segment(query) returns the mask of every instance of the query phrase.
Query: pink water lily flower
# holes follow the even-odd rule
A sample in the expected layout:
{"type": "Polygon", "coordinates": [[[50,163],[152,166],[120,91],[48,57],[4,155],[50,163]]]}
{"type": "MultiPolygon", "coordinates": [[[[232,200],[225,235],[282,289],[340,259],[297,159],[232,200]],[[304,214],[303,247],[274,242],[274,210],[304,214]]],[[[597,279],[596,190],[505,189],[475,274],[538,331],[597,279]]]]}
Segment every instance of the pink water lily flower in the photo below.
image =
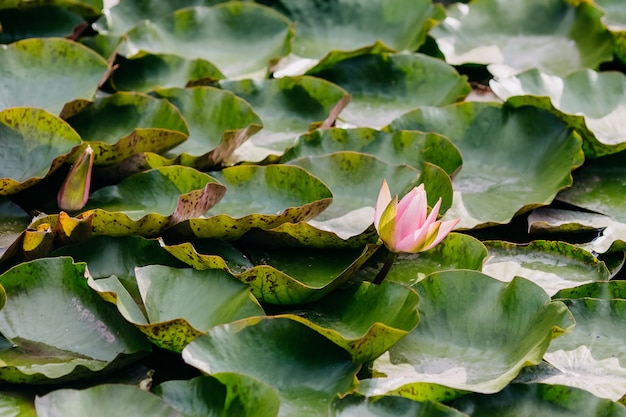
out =
{"type": "Polygon", "coordinates": [[[374,224],[380,238],[389,251],[396,253],[401,252],[415,253],[425,251],[437,245],[456,225],[460,219],[456,219],[444,222],[437,220],[438,213],[441,203],[441,197],[428,215],[427,195],[423,183],[414,188],[399,201],[397,195],[392,199],[387,183],[384,179],[379,193],[375,209],[374,224]]]}

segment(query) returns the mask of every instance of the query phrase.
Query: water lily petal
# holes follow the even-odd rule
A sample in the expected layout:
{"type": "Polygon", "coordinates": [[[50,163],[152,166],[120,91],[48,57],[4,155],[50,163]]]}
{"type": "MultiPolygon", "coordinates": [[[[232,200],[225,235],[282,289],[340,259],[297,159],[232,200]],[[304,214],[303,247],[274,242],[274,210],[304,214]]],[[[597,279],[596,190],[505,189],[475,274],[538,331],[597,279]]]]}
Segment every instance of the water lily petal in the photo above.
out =
{"type": "Polygon", "coordinates": [[[378,230],[380,219],[384,211],[388,206],[391,201],[391,196],[389,188],[387,183],[385,179],[384,179],[378,196],[376,205],[375,210],[374,224],[377,230],[378,230]]]}
{"type": "Polygon", "coordinates": [[[88,144],[85,149],[79,156],[70,170],[57,196],[57,204],[61,210],[74,211],[82,209],[88,200],[90,188],[92,168],[94,160],[94,155],[91,147],[88,144]]]}
{"type": "Polygon", "coordinates": [[[395,251],[396,239],[395,233],[396,227],[396,218],[398,201],[398,197],[396,195],[387,206],[381,216],[377,230],[381,239],[387,248],[391,251],[395,251]]]}

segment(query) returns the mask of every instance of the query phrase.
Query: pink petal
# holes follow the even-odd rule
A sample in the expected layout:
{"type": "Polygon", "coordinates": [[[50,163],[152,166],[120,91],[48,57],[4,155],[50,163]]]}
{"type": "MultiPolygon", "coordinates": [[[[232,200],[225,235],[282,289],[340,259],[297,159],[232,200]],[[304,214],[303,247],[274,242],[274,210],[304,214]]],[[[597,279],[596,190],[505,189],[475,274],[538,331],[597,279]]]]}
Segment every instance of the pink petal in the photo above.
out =
{"type": "Polygon", "coordinates": [[[403,239],[407,236],[412,234],[417,230],[421,228],[426,216],[427,206],[425,192],[418,192],[408,205],[405,205],[405,210],[401,216],[398,210],[398,217],[396,221],[396,236],[398,241],[403,239]]]}
{"type": "Polygon", "coordinates": [[[458,223],[461,219],[455,219],[450,221],[442,222],[438,231],[437,238],[426,248],[423,250],[428,250],[440,243],[454,228],[458,223]]]}
{"type": "Polygon", "coordinates": [[[385,179],[384,179],[378,196],[377,201],[375,208],[374,220],[374,224],[377,230],[378,230],[380,219],[384,211],[387,207],[391,201],[391,196],[389,188],[385,179]]]}
{"type": "Polygon", "coordinates": [[[401,199],[398,208],[398,217],[402,217],[405,211],[413,200],[414,200],[419,196],[424,196],[425,198],[425,193],[423,184],[421,184],[417,187],[415,187],[401,199]]]}

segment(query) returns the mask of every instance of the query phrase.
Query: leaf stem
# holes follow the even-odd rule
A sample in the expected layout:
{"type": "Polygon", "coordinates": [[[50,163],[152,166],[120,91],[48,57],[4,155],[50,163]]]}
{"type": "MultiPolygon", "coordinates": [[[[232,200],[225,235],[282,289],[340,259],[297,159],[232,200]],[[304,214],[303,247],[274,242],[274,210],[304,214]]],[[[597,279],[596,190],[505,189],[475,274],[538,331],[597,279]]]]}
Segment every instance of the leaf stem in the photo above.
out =
{"type": "Polygon", "coordinates": [[[388,251],[387,258],[383,266],[372,282],[373,284],[380,285],[388,274],[393,264],[397,258],[398,254],[394,252],[388,251]]]}

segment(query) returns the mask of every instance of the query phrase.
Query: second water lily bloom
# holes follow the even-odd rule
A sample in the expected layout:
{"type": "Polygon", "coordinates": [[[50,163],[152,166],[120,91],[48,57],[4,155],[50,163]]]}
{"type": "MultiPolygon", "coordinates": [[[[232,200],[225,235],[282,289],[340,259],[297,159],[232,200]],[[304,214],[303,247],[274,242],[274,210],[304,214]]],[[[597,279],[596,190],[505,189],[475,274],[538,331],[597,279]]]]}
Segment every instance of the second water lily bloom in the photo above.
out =
{"type": "Polygon", "coordinates": [[[456,219],[443,222],[437,219],[438,214],[441,203],[441,197],[428,215],[427,195],[423,183],[414,188],[399,201],[397,195],[392,199],[387,183],[384,179],[379,193],[375,209],[374,224],[380,238],[389,251],[396,253],[402,252],[415,253],[425,251],[437,245],[456,226],[460,219],[456,219]]]}

